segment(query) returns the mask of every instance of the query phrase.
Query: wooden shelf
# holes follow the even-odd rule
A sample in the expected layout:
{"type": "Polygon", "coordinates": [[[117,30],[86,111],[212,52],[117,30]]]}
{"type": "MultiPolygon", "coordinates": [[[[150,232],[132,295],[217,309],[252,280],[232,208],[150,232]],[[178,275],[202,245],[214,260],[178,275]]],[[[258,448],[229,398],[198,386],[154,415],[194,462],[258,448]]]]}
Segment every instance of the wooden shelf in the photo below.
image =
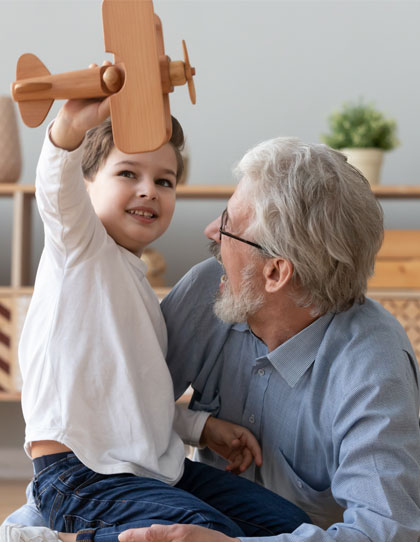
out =
{"type": "Polygon", "coordinates": [[[0,183],[0,196],[9,196],[18,193],[35,194],[35,187],[34,185],[14,183],[0,183]]]}
{"type": "Polygon", "coordinates": [[[420,199],[420,185],[378,185],[372,187],[372,191],[378,198],[383,199],[420,199]]]}
{"type": "MultiPolygon", "coordinates": [[[[177,187],[177,197],[185,199],[201,198],[202,199],[228,199],[233,193],[235,189],[235,185],[181,185],[177,187]]],[[[376,197],[380,199],[420,199],[420,185],[378,185],[371,188],[376,197]]]]}
{"type": "MultiPolygon", "coordinates": [[[[213,199],[227,199],[232,195],[235,188],[235,185],[177,185],[177,197],[180,199],[213,199]]],[[[0,185],[0,197],[11,196],[18,194],[25,194],[33,196],[35,195],[35,185],[29,185],[5,183],[0,185]]]]}
{"type": "Polygon", "coordinates": [[[226,199],[230,198],[233,193],[235,189],[235,185],[179,185],[177,188],[177,199],[226,199]]]}
{"type": "MultiPolygon", "coordinates": [[[[236,185],[225,184],[221,185],[197,185],[179,185],[177,188],[177,197],[180,199],[227,199],[232,195],[236,185]]],[[[420,184],[416,185],[378,185],[372,187],[372,191],[379,199],[420,199],[420,184]]],[[[10,196],[16,193],[20,193],[32,195],[36,193],[34,185],[14,184],[5,183],[0,185],[0,196],[10,196]]]]}
{"type": "Polygon", "coordinates": [[[20,392],[8,392],[0,391],[0,402],[20,402],[20,392]]]}
{"type": "MultiPolygon", "coordinates": [[[[20,392],[8,392],[0,391],[0,403],[3,402],[20,402],[21,398],[21,396],[20,392]]],[[[187,391],[186,393],[179,398],[177,402],[181,404],[188,405],[191,399],[192,395],[191,391],[187,391]]]]}
{"type": "Polygon", "coordinates": [[[21,286],[17,287],[7,286],[0,286],[0,296],[3,295],[11,294],[16,295],[32,295],[33,291],[33,286],[21,286]]]}

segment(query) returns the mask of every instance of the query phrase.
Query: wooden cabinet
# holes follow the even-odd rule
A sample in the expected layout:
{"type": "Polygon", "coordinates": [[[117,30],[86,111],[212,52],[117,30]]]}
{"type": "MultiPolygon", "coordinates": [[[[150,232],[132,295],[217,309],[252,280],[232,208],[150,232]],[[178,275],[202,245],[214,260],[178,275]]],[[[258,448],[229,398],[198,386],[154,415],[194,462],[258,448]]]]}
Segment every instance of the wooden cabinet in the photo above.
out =
{"type": "Polygon", "coordinates": [[[30,267],[29,263],[31,251],[31,211],[34,194],[34,186],[15,184],[0,184],[0,197],[12,199],[13,209],[12,237],[11,252],[11,267],[10,286],[0,287],[0,390],[12,392],[21,388],[20,374],[17,364],[17,345],[20,332],[32,292],[30,284],[30,267]]]}
{"type": "Polygon", "coordinates": [[[374,275],[368,284],[368,295],[377,300],[400,321],[409,337],[417,356],[417,359],[420,365],[420,230],[386,230],[383,244],[377,256],[374,275]]]}
{"type": "MultiPolygon", "coordinates": [[[[35,190],[34,186],[17,184],[0,184],[0,197],[13,199],[13,213],[10,286],[0,287],[0,400],[19,400],[20,377],[17,365],[17,342],[32,292],[30,281],[31,227],[31,211],[35,190]]],[[[369,295],[377,299],[400,320],[407,332],[420,360],[420,230],[386,231],[384,244],[378,256],[375,276],[369,284],[369,295]]],[[[179,185],[177,189],[177,197],[185,199],[228,199],[232,194],[235,187],[231,185],[179,185]]],[[[420,186],[377,186],[372,188],[376,196],[381,199],[420,199],[420,186]]],[[[167,289],[158,289],[157,294],[163,296],[167,289]]]]}

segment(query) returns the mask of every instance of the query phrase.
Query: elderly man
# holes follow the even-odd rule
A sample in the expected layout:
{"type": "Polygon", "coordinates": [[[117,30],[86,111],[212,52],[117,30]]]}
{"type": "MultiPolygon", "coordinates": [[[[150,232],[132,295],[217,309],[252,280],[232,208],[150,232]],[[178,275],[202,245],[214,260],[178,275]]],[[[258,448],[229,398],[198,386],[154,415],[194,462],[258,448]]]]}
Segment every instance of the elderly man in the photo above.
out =
{"type": "MultiPolygon", "coordinates": [[[[260,441],[263,453],[262,467],[251,466],[244,474],[297,504],[306,511],[314,524],[304,523],[292,533],[271,537],[273,542],[418,542],[420,534],[420,480],[419,371],[411,345],[399,323],[377,303],[365,298],[366,287],[383,235],[382,211],[363,176],[345,161],[344,156],[322,145],[306,145],[295,139],[278,138],[259,145],[247,153],[236,170],[240,181],[222,216],[206,228],[216,256],[192,269],[162,303],[169,334],[169,363],[177,397],[191,384],[194,392],[190,407],[248,427],[260,441]]],[[[229,542],[227,535],[190,525],[157,525],[121,533],[120,542],[229,542]]],[[[198,453],[200,460],[224,469],[225,461],[205,448],[198,453]]]]}
{"type": "MultiPolygon", "coordinates": [[[[178,396],[191,384],[195,391],[190,406],[248,427],[260,441],[263,452],[263,466],[250,468],[244,475],[302,506],[315,524],[303,524],[292,533],[272,537],[272,542],[419,542],[420,530],[420,477],[419,372],[413,351],[400,324],[376,302],[365,298],[366,285],[383,237],[382,211],[363,176],[345,161],[344,156],[323,145],[307,145],[295,139],[279,139],[264,142],[248,152],[236,168],[240,182],[221,217],[208,226],[205,233],[213,242],[216,258],[205,262],[192,269],[162,303],[169,333],[169,364],[178,396]]],[[[119,537],[124,542],[225,542],[226,536],[192,526],[176,525],[128,531],[119,537]]],[[[224,469],[225,461],[206,448],[198,453],[201,460],[224,469]]]]}

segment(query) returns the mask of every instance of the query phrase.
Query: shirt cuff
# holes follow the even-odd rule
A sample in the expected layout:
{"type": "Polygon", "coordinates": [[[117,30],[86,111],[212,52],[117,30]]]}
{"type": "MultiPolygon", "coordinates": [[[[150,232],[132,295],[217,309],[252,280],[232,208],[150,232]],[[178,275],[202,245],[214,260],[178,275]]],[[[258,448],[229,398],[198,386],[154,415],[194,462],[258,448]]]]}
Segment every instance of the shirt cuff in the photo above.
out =
{"type": "Polygon", "coordinates": [[[175,408],[174,425],[173,423],[174,429],[186,445],[187,444],[196,447],[200,447],[199,443],[204,426],[210,414],[210,413],[202,411],[194,411],[189,409],[182,405],[176,404],[175,408]]]}
{"type": "Polygon", "coordinates": [[[77,157],[83,152],[86,141],[86,136],[77,148],[71,151],[62,148],[55,145],[51,138],[51,133],[52,127],[55,121],[55,119],[49,123],[47,127],[45,139],[44,143],[45,147],[49,148],[50,152],[55,150],[56,153],[64,153],[68,155],[73,155],[77,157]]]}

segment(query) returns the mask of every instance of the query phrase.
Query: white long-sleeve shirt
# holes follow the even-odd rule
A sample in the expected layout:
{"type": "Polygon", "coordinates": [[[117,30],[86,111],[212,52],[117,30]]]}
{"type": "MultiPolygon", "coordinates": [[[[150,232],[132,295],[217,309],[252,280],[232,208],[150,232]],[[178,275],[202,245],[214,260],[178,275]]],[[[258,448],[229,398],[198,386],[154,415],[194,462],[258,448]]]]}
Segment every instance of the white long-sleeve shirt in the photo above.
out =
{"type": "MultiPolygon", "coordinates": [[[[183,474],[184,450],[183,443],[173,427],[175,409],[172,382],[165,360],[167,345],[167,333],[157,298],[145,277],[146,267],[142,260],[114,242],[95,213],[84,185],[81,169],[82,146],[71,152],[56,148],[47,135],[37,168],[36,197],[45,230],[45,245],[38,269],[33,296],[23,330],[19,347],[19,359],[23,378],[22,403],[26,426],[25,450],[30,455],[32,442],[39,440],[56,440],[69,447],[84,464],[96,472],[107,474],[123,472],[152,477],[174,485],[183,474]]],[[[177,413],[176,424],[183,437],[197,443],[208,414],[202,413],[185,415],[177,413]]]]}

